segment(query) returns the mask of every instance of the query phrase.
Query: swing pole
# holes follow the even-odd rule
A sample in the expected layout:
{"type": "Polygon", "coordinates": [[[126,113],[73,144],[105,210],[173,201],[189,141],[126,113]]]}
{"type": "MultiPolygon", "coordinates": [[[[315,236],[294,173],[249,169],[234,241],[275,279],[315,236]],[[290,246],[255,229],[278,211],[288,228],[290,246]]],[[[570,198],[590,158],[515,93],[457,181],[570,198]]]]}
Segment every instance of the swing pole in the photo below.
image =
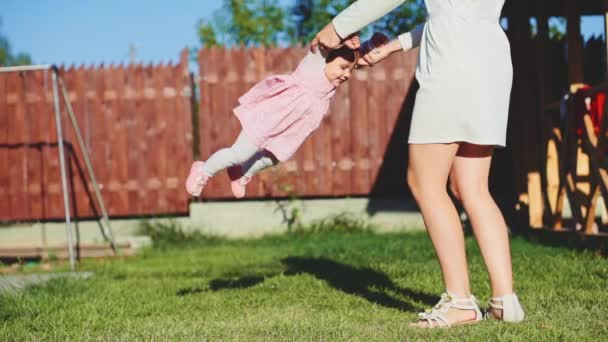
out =
{"type": "Polygon", "coordinates": [[[117,251],[117,247],[114,240],[109,218],[109,216],[103,201],[98,183],[96,179],[92,164],[89,157],[89,153],[86,147],[75,115],[73,111],[65,85],[62,79],[58,77],[58,84],[64,100],[64,104],[71,121],[77,140],[82,152],[88,172],[92,182],[98,204],[101,210],[102,215],[101,216],[102,231],[106,240],[108,240],[113,251],[115,254],[117,251]]]}
{"type": "Polygon", "coordinates": [[[68,254],[72,271],[75,271],[75,255],[71,223],[71,216],[69,204],[69,195],[67,185],[67,178],[61,117],[60,99],[59,92],[63,94],[64,105],[72,122],[72,126],[76,132],[79,144],[83,152],[88,171],[94,185],[97,201],[102,211],[101,225],[103,235],[110,243],[111,247],[116,254],[117,248],[114,240],[108,214],[104,204],[88,154],[81,135],[80,130],[71,106],[65,85],[58,75],[58,69],[55,65],[45,64],[40,65],[35,65],[4,67],[0,67],[0,73],[50,70],[52,75],[53,100],[55,113],[60,165],[66,225],[66,236],[68,247],[68,254]]]}
{"type": "Polygon", "coordinates": [[[71,216],[69,204],[69,197],[67,185],[67,180],[66,165],[64,151],[64,144],[62,130],[61,115],[58,88],[57,75],[57,68],[52,65],[45,64],[43,65],[30,65],[24,66],[0,67],[0,73],[33,71],[46,70],[50,70],[52,75],[52,83],[53,99],[56,123],[56,128],[58,140],[58,144],[60,168],[63,196],[65,214],[66,230],[66,236],[70,266],[71,271],[75,271],[75,266],[76,262],[75,258],[73,238],[72,233],[71,216]]]}
{"type": "Polygon", "coordinates": [[[31,71],[44,70],[48,70],[53,68],[53,65],[43,64],[41,65],[34,65],[18,66],[4,67],[0,67],[0,73],[9,72],[31,71]]]}
{"type": "Polygon", "coordinates": [[[68,252],[71,270],[75,271],[75,257],[71,223],[70,219],[71,219],[68,194],[66,169],[64,150],[62,129],[61,114],[58,90],[57,68],[51,66],[52,80],[53,98],[55,110],[56,123],[56,127],[58,139],[58,144],[63,194],[66,225],[66,235],[68,246],[68,252]]]}

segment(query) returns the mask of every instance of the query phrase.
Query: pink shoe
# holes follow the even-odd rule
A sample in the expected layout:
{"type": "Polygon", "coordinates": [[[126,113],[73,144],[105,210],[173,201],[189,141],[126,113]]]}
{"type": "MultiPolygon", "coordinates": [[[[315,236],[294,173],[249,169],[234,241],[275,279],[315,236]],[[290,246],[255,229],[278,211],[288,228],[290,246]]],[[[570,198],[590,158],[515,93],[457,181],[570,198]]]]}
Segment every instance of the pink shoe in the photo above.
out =
{"type": "Polygon", "coordinates": [[[237,198],[244,198],[246,191],[246,185],[251,181],[251,177],[244,175],[241,168],[239,165],[228,168],[227,172],[229,177],[231,181],[231,188],[233,195],[237,198]]]}
{"type": "Polygon", "coordinates": [[[185,186],[187,192],[192,196],[199,197],[203,189],[210,177],[203,172],[204,161],[197,161],[192,164],[191,169],[186,181],[185,186]]]}

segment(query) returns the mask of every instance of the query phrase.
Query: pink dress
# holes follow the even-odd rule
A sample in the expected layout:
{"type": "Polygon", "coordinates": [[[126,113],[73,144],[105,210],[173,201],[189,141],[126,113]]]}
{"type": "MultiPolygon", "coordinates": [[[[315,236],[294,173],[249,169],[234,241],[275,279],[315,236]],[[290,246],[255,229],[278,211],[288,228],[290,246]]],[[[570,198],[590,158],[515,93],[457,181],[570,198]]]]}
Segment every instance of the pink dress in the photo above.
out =
{"type": "Polygon", "coordinates": [[[335,87],[324,74],[325,60],[319,53],[315,54],[309,52],[292,74],[270,76],[260,82],[239,98],[239,106],[234,109],[234,113],[241,123],[244,134],[258,147],[270,151],[280,161],[288,160],[304,142],[309,135],[318,128],[329,109],[330,102],[335,94],[335,87]]]}

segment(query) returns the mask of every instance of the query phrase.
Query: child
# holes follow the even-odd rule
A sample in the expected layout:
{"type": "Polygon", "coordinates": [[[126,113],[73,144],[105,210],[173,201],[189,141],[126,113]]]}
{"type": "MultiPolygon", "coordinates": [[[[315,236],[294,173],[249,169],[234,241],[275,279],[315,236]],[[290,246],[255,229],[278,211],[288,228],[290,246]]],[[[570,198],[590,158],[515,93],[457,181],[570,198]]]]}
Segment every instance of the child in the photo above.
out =
{"type": "MultiPolygon", "coordinates": [[[[244,197],[246,184],[251,180],[252,176],[267,168],[289,159],[304,142],[307,137],[319,127],[339,86],[350,78],[352,69],[358,64],[359,51],[343,47],[326,53],[326,57],[320,52],[315,53],[309,52],[293,73],[286,75],[273,75],[258,83],[239,99],[239,106],[233,109],[243,128],[232,147],[222,149],[211,155],[207,161],[194,161],[186,182],[186,191],[193,196],[199,196],[203,188],[211,177],[222,170],[227,169],[231,182],[231,190],[236,198],[244,197]]],[[[374,42],[379,47],[377,38],[374,42]]]]}

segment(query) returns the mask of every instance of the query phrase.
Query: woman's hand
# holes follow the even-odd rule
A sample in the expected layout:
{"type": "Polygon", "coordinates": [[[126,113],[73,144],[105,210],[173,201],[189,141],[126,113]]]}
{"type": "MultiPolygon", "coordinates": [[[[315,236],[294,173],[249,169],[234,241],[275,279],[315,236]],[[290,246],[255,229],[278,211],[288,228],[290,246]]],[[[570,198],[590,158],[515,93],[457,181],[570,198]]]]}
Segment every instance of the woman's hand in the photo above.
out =
{"type": "Polygon", "coordinates": [[[358,61],[358,66],[372,66],[378,63],[383,60],[391,54],[398,51],[402,50],[400,42],[396,39],[387,44],[376,48],[361,56],[358,61]]]}
{"type": "Polygon", "coordinates": [[[337,33],[332,23],[330,22],[317,34],[310,44],[310,48],[311,52],[316,53],[318,48],[330,50],[338,48],[342,45],[344,45],[352,49],[358,49],[360,46],[360,39],[358,33],[352,35],[343,40],[340,37],[337,33]]]}

